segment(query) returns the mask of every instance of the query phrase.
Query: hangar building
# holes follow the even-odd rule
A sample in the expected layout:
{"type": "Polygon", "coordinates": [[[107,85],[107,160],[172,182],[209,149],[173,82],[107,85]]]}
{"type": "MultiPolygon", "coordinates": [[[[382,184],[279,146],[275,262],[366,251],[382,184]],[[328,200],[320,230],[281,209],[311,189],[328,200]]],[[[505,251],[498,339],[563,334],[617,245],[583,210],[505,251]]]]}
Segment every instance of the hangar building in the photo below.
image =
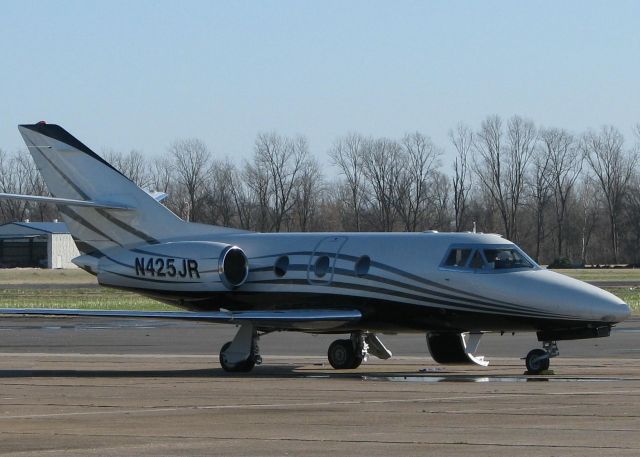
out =
{"type": "Polygon", "coordinates": [[[65,223],[59,222],[30,222],[26,221],[8,223],[0,226],[0,268],[28,267],[53,268],[78,268],[70,260],[76,257],[80,254],[65,223]]]}

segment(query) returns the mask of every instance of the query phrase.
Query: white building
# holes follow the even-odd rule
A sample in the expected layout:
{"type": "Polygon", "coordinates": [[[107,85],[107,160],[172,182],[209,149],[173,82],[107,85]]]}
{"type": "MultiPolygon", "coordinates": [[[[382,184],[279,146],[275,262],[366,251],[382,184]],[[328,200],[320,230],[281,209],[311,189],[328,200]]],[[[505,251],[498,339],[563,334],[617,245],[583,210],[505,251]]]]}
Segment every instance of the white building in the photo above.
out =
{"type": "Polygon", "coordinates": [[[78,268],[70,260],[80,255],[65,223],[55,221],[53,222],[12,222],[0,226],[0,268],[25,267],[58,268],[78,268]]]}

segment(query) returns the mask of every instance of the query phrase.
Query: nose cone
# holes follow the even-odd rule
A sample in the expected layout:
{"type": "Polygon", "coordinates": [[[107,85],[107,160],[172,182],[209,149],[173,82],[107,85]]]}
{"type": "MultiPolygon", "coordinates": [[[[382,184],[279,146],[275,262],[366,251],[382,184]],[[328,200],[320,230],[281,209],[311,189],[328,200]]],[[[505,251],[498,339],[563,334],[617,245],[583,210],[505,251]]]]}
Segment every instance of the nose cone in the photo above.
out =
{"type": "Polygon", "coordinates": [[[613,324],[623,321],[629,317],[631,313],[629,306],[613,294],[589,284],[549,270],[535,270],[515,272],[506,274],[476,275],[478,279],[475,289],[488,295],[494,296],[502,300],[523,305],[540,313],[540,317],[559,316],[575,321],[598,322],[605,324],[613,324]],[[489,285],[492,289],[488,290],[489,285]]]}
{"type": "Polygon", "coordinates": [[[618,323],[628,319],[631,315],[631,308],[626,304],[612,294],[614,300],[607,302],[601,302],[593,305],[595,318],[603,322],[614,323],[618,323]]]}
{"type": "Polygon", "coordinates": [[[550,280],[555,282],[564,292],[561,307],[577,315],[582,315],[583,318],[589,317],[594,321],[612,324],[624,321],[631,315],[631,308],[619,298],[613,294],[590,284],[553,272],[545,271],[544,276],[550,280]]]}

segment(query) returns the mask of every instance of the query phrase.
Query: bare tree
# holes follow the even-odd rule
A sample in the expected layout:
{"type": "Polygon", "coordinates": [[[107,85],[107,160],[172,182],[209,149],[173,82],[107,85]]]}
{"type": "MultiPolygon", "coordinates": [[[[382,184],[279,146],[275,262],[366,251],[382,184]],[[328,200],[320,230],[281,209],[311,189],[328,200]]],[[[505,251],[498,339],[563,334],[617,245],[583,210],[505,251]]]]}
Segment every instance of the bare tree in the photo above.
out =
{"type": "Polygon", "coordinates": [[[433,197],[431,203],[431,208],[429,218],[429,225],[425,228],[445,231],[449,231],[451,228],[449,207],[450,187],[450,182],[448,177],[443,173],[437,170],[436,170],[433,177],[432,186],[433,197]]]}
{"type": "Polygon", "coordinates": [[[351,133],[337,140],[334,144],[329,152],[334,164],[340,169],[341,174],[345,176],[349,191],[347,201],[353,213],[353,217],[356,231],[361,231],[361,216],[363,201],[363,181],[364,181],[362,160],[364,155],[363,150],[364,144],[370,141],[355,133],[351,133]]]}
{"type": "Polygon", "coordinates": [[[206,181],[211,159],[211,155],[205,143],[198,139],[185,139],[176,141],[169,147],[169,153],[173,156],[174,160],[176,176],[179,182],[186,189],[186,202],[188,205],[188,215],[187,219],[191,221],[197,220],[200,216],[200,202],[206,188],[206,181]]]}
{"type": "MultiPolygon", "coordinates": [[[[25,153],[15,154],[13,159],[14,167],[14,171],[20,184],[21,192],[31,195],[37,195],[44,196],[49,194],[47,187],[43,179],[31,157],[25,153]]],[[[32,219],[37,219],[41,221],[51,220],[58,215],[57,208],[51,204],[28,202],[26,205],[28,212],[27,216],[32,219]]]]}
{"type": "Polygon", "coordinates": [[[234,218],[236,214],[236,209],[234,195],[235,178],[236,174],[235,166],[228,161],[214,161],[209,169],[207,182],[208,188],[204,200],[206,203],[207,216],[206,221],[216,225],[220,225],[229,227],[234,225],[234,218]]]}
{"type": "MultiPolygon", "coordinates": [[[[27,194],[29,191],[27,179],[23,179],[23,170],[16,156],[11,154],[11,156],[0,149],[0,192],[6,193],[27,194]]],[[[27,219],[30,214],[28,202],[20,200],[0,200],[0,209],[3,221],[15,221],[27,219]]]]}
{"type": "Polygon", "coordinates": [[[581,262],[584,266],[589,260],[589,249],[594,231],[598,223],[600,211],[599,200],[597,196],[597,185],[594,180],[587,177],[581,184],[581,188],[578,194],[581,214],[581,262]]]}
{"type": "Polygon", "coordinates": [[[544,215],[551,196],[551,190],[549,186],[548,176],[550,167],[550,155],[545,148],[537,148],[535,156],[533,160],[532,175],[532,194],[534,205],[534,209],[536,221],[536,245],[534,258],[538,263],[540,259],[541,244],[544,238],[545,220],[544,215]]]}
{"type": "Polygon", "coordinates": [[[294,211],[297,229],[303,232],[309,231],[314,218],[319,209],[321,199],[324,193],[323,177],[316,159],[310,158],[302,164],[302,168],[297,185],[294,192],[294,211]]]}
{"type": "Polygon", "coordinates": [[[103,153],[103,155],[106,161],[141,188],[147,189],[151,184],[151,178],[147,172],[147,164],[144,156],[139,150],[132,150],[126,154],[112,150],[108,150],[103,153]]]}
{"type": "Polygon", "coordinates": [[[401,156],[401,146],[393,140],[382,138],[367,142],[362,159],[364,177],[371,190],[371,194],[367,196],[371,205],[373,225],[380,231],[393,231],[396,213],[395,212],[394,196],[400,177],[402,169],[401,156]]]}
{"type": "Polygon", "coordinates": [[[629,249],[626,251],[632,253],[631,261],[636,267],[640,267],[640,173],[635,173],[630,181],[629,186],[629,191],[626,197],[624,206],[626,219],[627,223],[626,228],[629,238],[629,249]]]}
{"type": "Polygon", "coordinates": [[[473,143],[474,139],[472,130],[467,126],[463,124],[458,124],[455,130],[449,130],[449,137],[456,150],[457,155],[454,162],[454,176],[452,177],[453,195],[454,223],[455,231],[459,232],[464,229],[465,221],[465,215],[467,207],[467,201],[471,186],[471,179],[468,168],[468,159],[473,143]]]}
{"type": "Polygon", "coordinates": [[[619,246],[618,233],[618,228],[621,206],[630,179],[638,159],[636,154],[628,154],[623,150],[624,140],[622,134],[615,128],[611,126],[603,126],[599,133],[591,131],[584,135],[581,145],[584,156],[601,188],[606,205],[609,219],[611,245],[614,263],[618,263],[618,250],[619,246]]]}
{"type": "Polygon", "coordinates": [[[271,230],[280,231],[284,221],[289,214],[294,204],[294,192],[304,165],[309,159],[308,143],[302,135],[294,139],[285,138],[273,132],[259,134],[255,143],[255,152],[254,159],[255,169],[266,175],[268,196],[271,203],[272,215],[271,230]]]}
{"type": "MultiPolygon", "coordinates": [[[[632,253],[631,261],[635,267],[640,267],[640,170],[636,169],[632,177],[629,182],[629,190],[627,193],[625,201],[626,229],[629,239],[629,249],[626,251],[632,253]]],[[[640,122],[634,126],[633,132],[636,140],[634,150],[632,153],[636,158],[640,155],[640,122]]]]}
{"type": "Polygon", "coordinates": [[[243,178],[246,171],[239,171],[235,166],[223,177],[230,182],[230,187],[238,223],[239,228],[249,230],[254,228],[254,203],[252,200],[252,194],[251,189],[243,178]]]}
{"type": "Polygon", "coordinates": [[[561,257],[566,254],[563,250],[563,244],[565,236],[564,229],[568,203],[573,188],[582,170],[583,160],[574,138],[565,130],[552,128],[541,130],[540,135],[541,143],[549,159],[547,174],[549,183],[553,192],[556,219],[557,239],[556,257],[561,257]]]}
{"type": "Polygon", "coordinates": [[[535,149],[537,132],[533,123],[518,116],[511,117],[507,125],[506,139],[502,126],[502,120],[497,116],[489,116],[482,124],[475,143],[475,153],[474,168],[480,182],[494,201],[500,213],[506,237],[517,241],[517,216],[521,206],[521,200],[524,191],[526,170],[535,149]]]}
{"type": "Polygon", "coordinates": [[[517,230],[517,215],[521,205],[521,200],[525,189],[527,168],[534,154],[536,148],[537,136],[537,131],[533,123],[518,116],[513,116],[509,121],[507,127],[507,150],[506,163],[508,167],[507,181],[508,187],[509,217],[510,219],[509,224],[512,229],[512,235],[516,241],[518,237],[517,230]]]}
{"type": "MultiPolygon", "coordinates": [[[[243,180],[246,184],[249,192],[245,201],[251,208],[250,214],[254,217],[248,216],[245,220],[253,219],[254,221],[251,225],[252,228],[262,232],[271,230],[270,221],[271,217],[270,200],[271,179],[265,164],[254,159],[252,163],[246,162],[243,171],[243,180]]],[[[235,197],[241,197],[238,193],[235,197]]]]}
{"type": "Polygon", "coordinates": [[[393,195],[392,200],[396,210],[404,226],[404,231],[416,231],[420,224],[424,223],[430,200],[435,197],[431,195],[435,172],[439,166],[439,157],[441,153],[435,146],[429,138],[418,132],[406,134],[402,140],[398,166],[398,175],[397,185],[392,190],[393,195]]]}
{"type": "Polygon", "coordinates": [[[173,164],[173,159],[169,153],[168,153],[152,162],[151,173],[151,180],[150,184],[153,189],[154,190],[166,193],[170,193],[177,179],[175,176],[173,164]]]}

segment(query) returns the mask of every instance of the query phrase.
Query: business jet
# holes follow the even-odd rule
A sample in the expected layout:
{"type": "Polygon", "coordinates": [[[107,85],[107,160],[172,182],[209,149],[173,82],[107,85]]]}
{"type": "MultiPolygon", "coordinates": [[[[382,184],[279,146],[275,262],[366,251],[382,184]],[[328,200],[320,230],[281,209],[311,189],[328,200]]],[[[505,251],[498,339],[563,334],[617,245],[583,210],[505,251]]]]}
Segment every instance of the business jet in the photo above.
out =
{"type": "Polygon", "coordinates": [[[355,369],[370,355],[386,360],[392,355],[377,335],[384,333],[423,332],[431,355],[437,363],[489,365],[477,352],[482,334],[489,332],[535,331],[542,346],[529,352],[525,361],[529,373],[540,373],[549,368],[549,359],[559,354],[557,341],[610,336],[611,327],[629,317],[631,308],[617,297],[601,289],[540,267],[520,247],[496,234],[463,233],[259,233],[183,221],[159,202],[163,195],[143,190],[60,126],[42,122],[18,128],[52,196],[1,194],[2,198],[55,203],[82,254],[72,262],[95,276],[102,286],[133,291],[180,308],[174,312],[107,311],[35,309],[5,309],[2,314],[164,318],[234,324],[239,328],[234,338],[220,349],[220,365],[228,372],[248,372],[261,362],[258,338],[276,330],[349,335],[332,343],[328,349],[328,360],[335,369],[355,369]]]}

